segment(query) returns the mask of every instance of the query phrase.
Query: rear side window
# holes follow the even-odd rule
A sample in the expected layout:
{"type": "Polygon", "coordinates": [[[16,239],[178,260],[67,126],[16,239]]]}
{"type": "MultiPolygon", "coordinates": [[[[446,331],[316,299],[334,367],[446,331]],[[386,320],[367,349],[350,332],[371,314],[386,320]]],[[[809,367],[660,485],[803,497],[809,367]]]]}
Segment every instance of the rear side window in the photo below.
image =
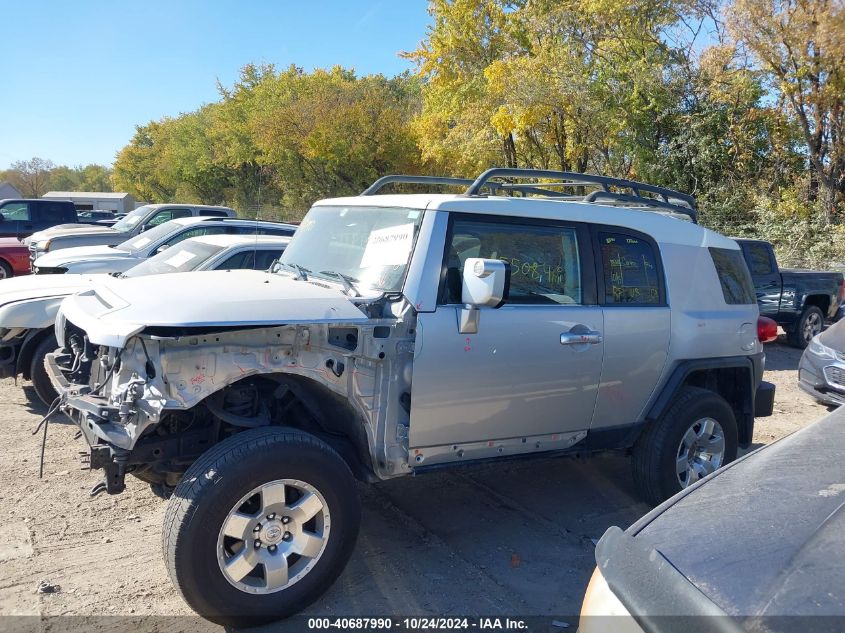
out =
{"type": "Polygon", "coordinates": [[[40,210],[41,221],[45,222],[60,223],[68,219],[76,217],[75,209],[72,205],[53,202],[41,202],[39,206],[40,210]]]}
{"type": "Polygon", "coordinates": [[[655,251],[650,243],[639,237],[624,233],[599,231],[598,235],[604,283],[604,293],[603,304],[608,305],[662,305],[660,275],[655,251]]]}
{"type": "Polygon", "coordinates": [[[199,215],[203,216],[212,217],[228,217],[228,213],[224,211],[220,210],[206,209],[200,209],[199,215]]]}
{"type": "Polygon", "coordinates": [[[756,303],[753,283],[747,266],[739,250],[710,247],[709,251],[717,272],[725,301],[728,305],[743,305],[756,303]]]}

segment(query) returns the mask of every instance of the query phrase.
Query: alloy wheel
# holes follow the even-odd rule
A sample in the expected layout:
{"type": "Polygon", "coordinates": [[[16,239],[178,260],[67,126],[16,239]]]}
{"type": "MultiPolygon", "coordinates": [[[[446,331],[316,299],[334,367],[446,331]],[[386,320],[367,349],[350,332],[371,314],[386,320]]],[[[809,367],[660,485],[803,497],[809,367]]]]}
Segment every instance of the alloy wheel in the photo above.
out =
{"type": "Polygon", "coordinates": [[[724,463],[725,443],[725,436],[722,427],[715,419],[707,417],[695,421],[688,429],[682,438],[678,450],[676,460],[676,472],[681,488],[685,488],[718,469],[724,463]]]}
{"type": "Polygon", "coordinates": [[[252,594],[269,594],[288,588],[309,573],[325,551],[330,531],[330,513],[326,501],[316,488],[303,481],[282,478],[257,487],[242,497],[229,512],[219,532],[217,550],[218,563],[225,578],[239,590],[252,594]]]}

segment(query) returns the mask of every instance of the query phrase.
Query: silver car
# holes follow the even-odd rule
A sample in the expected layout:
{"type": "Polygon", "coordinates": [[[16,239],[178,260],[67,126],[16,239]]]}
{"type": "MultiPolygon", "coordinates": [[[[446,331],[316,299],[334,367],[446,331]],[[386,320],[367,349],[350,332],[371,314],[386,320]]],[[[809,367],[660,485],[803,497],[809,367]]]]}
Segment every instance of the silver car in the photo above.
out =
{"type": "Polygon", "coordinates": [[[845,322],[840,321],[813,338],[803,353],[799,366],[799,386],[816,399],[826,405],[837,406],[845,403],[845,322]]]}

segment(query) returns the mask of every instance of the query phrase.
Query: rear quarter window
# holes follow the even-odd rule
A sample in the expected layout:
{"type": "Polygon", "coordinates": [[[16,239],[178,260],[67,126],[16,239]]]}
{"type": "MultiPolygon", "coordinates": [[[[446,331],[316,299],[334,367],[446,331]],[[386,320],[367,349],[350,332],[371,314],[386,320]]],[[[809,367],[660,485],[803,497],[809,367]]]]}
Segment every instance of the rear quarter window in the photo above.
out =
{"type": "Polygon", "coordinates": [[[750,273],[740,250],[710,247],[709,251],[717,272],[725,302],[730,305],[747,305],[756,303],[754,288],[750,273]]]}

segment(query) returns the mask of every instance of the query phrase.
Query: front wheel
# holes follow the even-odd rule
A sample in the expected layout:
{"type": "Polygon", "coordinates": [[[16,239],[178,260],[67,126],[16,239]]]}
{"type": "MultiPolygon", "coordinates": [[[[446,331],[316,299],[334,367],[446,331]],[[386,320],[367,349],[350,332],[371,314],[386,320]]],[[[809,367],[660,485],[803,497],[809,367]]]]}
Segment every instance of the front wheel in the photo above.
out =
{"type": "Polygon", "coordinates": [[[54,387],[47,373],[45,363],[47,354],[53,352],[59,347],[54,334],[50,333],[37,345],[33,352],[30,369],[30,375],[36,395],[46,406],[50,407],[58,397],[58,393],[54,387]]]}
{"type": "Polygon", "coordinates": [[[197,612],[212,621],[231,626],[253,625],[283,618],[298,612],[323,594],[342,572],[354,548],[360,524],[360,504],[354,479],[347,465],[333,449],[314,436],[290,429],[262,428],[242,432],[212,448],[191,467],[175,489],[168,504],[163,531],[164,556],[171,579],[187,603],[197,612]]]}
{"type": "Polygon", "coordinates": [[[644,431],[634,447],[632,459],[634,480],[646,501],[656,505],[735,459],[738,451],[738,429],[732,408],[721,396],[709,390],[688,386],[683,388],[667,411],[644,431]]]}

